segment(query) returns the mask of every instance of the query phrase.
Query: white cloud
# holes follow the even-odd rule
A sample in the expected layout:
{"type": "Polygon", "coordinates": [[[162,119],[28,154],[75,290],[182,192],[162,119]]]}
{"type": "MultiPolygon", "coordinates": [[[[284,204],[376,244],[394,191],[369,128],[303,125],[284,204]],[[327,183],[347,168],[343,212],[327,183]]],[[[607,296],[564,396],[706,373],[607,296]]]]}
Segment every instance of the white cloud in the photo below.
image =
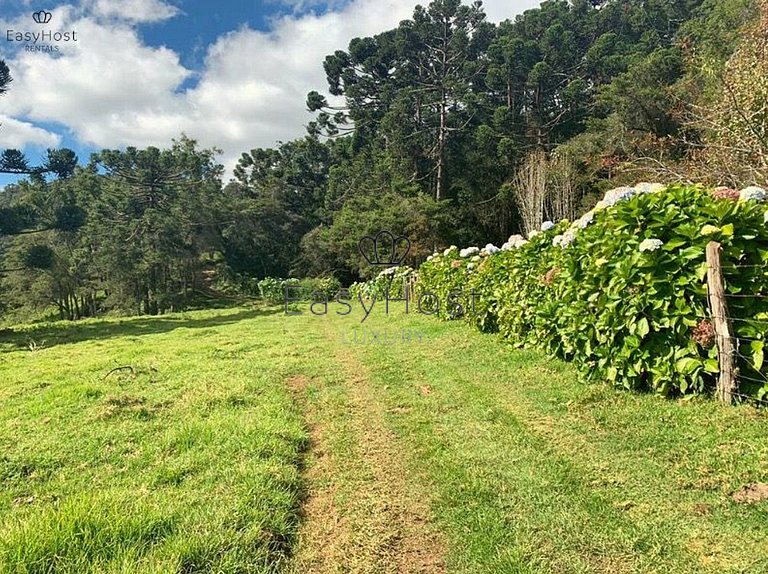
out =
{"type": "Polygon", "coordinates": [[[118,19],[136,23],[145,23],[162,21],[179,14],[179,9],[160,0],[89,0],[83,3],[86,10],[97,17],[118,19]]]}
{"type": "Polygon", "coordinates": [[[61,55],[57,57],[22,51],[9,63],[14,80],[11,89],[4,98],[4,108],[8,113],[38,121],[56,121],[68,126],[82,142],[96,146],[139,145],[166,143],[179,129],[163,129],[162,122],[148,130],[140,129],[136,124],[137,119],[151,115],[162,116],[177,108],[182,96],[175,94],[175,90],[190,73],[179,62],[178,55],[166,48],[153,48],[142,45],[132,28],[121,23],[101,24],[89,18],[69,20],[72,11],[62,10],[60,16],[61,28],[77,30],[78,41],[60,45],[61,55]]]}
{"type": "Polygon", "coordinates": [[[0,148],[7,148],[18,149],[26,146],[47,147],[55,147],[59,145],[61,141],[61,137],[59,135],[38,127],[31,123],[22,121],[0,114],[0,148]]]}
{"type": "Polygon", "coordinates": [[[483,7],[487,15],[488,20],[495,22],[499,22],[508,19],[513,19],[517,14],[521,14],[528,9],[535,8],[541,4],[543,0],[488,0],[483,2],[483,7]]]}
{"type": "MultiPolygon", "coordinates": [[[[416,0],[354,0],[340,9],[322,14],[287,15],[274,21],[270,33],[244,28],[225,34],[210,46],[196,87],[179,94],[178,87],[193,74],[181,65],[178,55],[169,49],[143,46],[132,24],[171,17],[177,9],[158,0],[86,0],[83,7],[58,7],[53,15],[60,27],[78,30],[78,43],[63,48],[60,57],[20,51],[8,62],[15,80],[12,89],[0,102],[6,114],[32,121],[54,121],[66,125],[80,141],[98,147],[165,145],[183,131],[205,145],[224,149],[223,161],[231,169],[241,152],[257,147],[267,147],[305,134],[305,124],[312,119],[305,107],[306,94],[312,89],[326,91],[326,81],[322,63],[325,56],[338,49],[345,49],[352,37],[372,35],[391,28],[412,15],[416,0]]],[[[484,4],[491,20],[500,20],[539,4],[536,0],[493,0],[484,4]]],[[[17,145],[52,141],[48,132],[17,121],[13,137],[17,145]]],[[[0,128],[0,138],[11,137],[6,131],[7,124],[0,128]]]]}

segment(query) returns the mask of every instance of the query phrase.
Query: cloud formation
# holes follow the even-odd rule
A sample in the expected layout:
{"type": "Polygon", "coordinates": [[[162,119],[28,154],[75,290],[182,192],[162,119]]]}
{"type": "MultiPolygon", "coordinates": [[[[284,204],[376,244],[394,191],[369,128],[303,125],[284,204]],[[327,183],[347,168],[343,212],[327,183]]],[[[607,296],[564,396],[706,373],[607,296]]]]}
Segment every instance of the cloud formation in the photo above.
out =
{"type": "MultiPolygon", "coordinates": [[[[305,108],[306,93],[314,88],[324,92],[326,82],[322,64],[325,55],[346,47],[353,37],[377,34],[412,16],[415,0],[354,0],[333,11],[322,14],[287,15],[273,21],[269,33],[244,27],[223,35],[208,47],[203,69],[197,72],[185,68],[173,50],[142,44],[134,25],[176,17],[178,9],[160,0],[83,0],[81,6],[62,5],[53,12],[60,29],[76,29],[79,41],[62,47],[59,55],[19,51],[5,56],[14,76],[13,88],[0,102],[5,119],[0,130],[0,147],[22,147],[26,145],[57,145],[59,137],[30,122],[56,122],[65,125],[82,143],[96,147],[166,145],[182,132],[206,145],[224,149],[223,161],[230,169],[241,152],[301,136],[310,117],[305,108]],[[180,89],[191,77],[197,80],[193,88],[180,89]]],[[[493,0],[485,5],[491,20],[500,20],[539,4],[536,0],[493,0]]],[[[0,26],[24,26],[24,22],[0,22],[0,26]]]]}
{"type": "Polygon", "coordinates": [[[18,149],[31,145],[42,147],[55,147],[59,145],[61,141],[61,137],[57,134],[53,133],[28,122],[21,121],[0,113],[0,130],[2,147],[18,149]]]}
{"type": "Polygon", "coordinates": [[[96,17],[122,20],[134,23],[146,23],[163,21],[179,14],[179,9],[160,0],[87,0],[82,4],[86,11],[96,17]]]}

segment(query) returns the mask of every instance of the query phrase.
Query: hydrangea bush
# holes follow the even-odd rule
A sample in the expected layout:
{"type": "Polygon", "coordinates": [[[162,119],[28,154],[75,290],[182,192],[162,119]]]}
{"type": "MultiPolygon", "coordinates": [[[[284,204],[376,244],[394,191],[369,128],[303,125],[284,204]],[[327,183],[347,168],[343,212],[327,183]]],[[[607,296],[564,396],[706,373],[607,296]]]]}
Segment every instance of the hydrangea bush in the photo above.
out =
{"type": "Polygon", "coordinates": [[[576,363],[585,381],[605,381],[628,389],[650,389],[665,395],[702,392],[714,386],[718,370],[717,351],[712,342],[707,303],[705,247],[712,239],[721,243],[730,309],[741,358],[742,390],[762,398],[768,387],[760,383],[768,373],[763,347],[768,331],[768,305],[762,295],[768,295],[768,209],[765,190],[752,187],[739,192],[709,191],[699,186],[641,184],[609,191],[595,209],[573,223],[548,224],[527,240],[514,236],[497,252],[480,251],[481,261],[473,267],[469,251],[452,248],[432,257],[420,267],[420,289],[445,297],[450,291],[474,289],[477,293],[475,313],[466,318],[482,330],[497,331],[514,345],[538,345],[576,363]]]}
{"type": "Polygon", "coordinates": [[[333,299],[340,288],[340,284],[338,280],[332,277],[310,278],[301,279],[293,278],[286,279],[268,277],[258,281],[259,296],[266,302],[278,304],[285,302],[285,288],[290,286],[289,299],[307,301],[320,297],[319,293],[329,299],[333,299]]]}
{"type": "Polygon", "coordinates": [[[419,267],[418,295],[423,296],[422,307],[425,312],[436,314],[449,319],[459,318],[464,313],[459,313],[459,309],[469,309],[471,305],[471,295],[467,289],[469,279],[483,264],[483,260],[489,256],[485,248],[481,251],[478,247],[472,247],[460,250],[453,245],[443,252],[434,254],[424,263],[419,267]],[[460,292],[464,295],[461,298],[454,295],[460,292]]]}
{"type": "Polygon", "coordinates": [[[367,299],[375,299],[379,301],[384,300],[388,291],[390,299],[404,298],[405,294],[405,286],[416,281],[417,274],[415,270],[407,266],[400,266],[388,268],[380,272],[375,278],[365,282],[353,283],[349,289],[350,295],[353,299],[360,297],[367,299]]]}

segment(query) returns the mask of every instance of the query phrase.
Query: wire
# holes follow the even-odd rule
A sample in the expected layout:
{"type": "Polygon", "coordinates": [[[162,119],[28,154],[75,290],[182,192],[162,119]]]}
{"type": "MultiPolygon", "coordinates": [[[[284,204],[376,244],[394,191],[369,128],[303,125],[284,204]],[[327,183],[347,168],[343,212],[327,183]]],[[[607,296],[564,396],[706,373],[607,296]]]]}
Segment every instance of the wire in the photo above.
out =
{"type": "Polygon", "coordinates": [[[760,294],[740,294],[724,293],[725,297],[730,298],[734,298],[745,299],[749,298],[762,299],[768,299],[768,295],[760,294]]]}

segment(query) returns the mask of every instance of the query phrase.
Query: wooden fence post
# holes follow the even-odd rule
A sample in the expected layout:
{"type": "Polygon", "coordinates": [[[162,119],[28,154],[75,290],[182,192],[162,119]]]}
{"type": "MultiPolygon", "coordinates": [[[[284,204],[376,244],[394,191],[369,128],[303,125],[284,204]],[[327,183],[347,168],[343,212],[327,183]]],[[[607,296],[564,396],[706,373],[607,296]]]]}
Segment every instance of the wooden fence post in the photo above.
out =
{"type": "Polygon", "coordinates": [[[737,389],[737,369],[735,363],[736,351],[732,335],[724,287],[724,281],[720,257],[722,247],[719,243],[712,241],[706,246],[707,279],[709,306],[714,325],[718,350],[719,376],[716,393],[719,401],[730,404],[737,389]]]}

